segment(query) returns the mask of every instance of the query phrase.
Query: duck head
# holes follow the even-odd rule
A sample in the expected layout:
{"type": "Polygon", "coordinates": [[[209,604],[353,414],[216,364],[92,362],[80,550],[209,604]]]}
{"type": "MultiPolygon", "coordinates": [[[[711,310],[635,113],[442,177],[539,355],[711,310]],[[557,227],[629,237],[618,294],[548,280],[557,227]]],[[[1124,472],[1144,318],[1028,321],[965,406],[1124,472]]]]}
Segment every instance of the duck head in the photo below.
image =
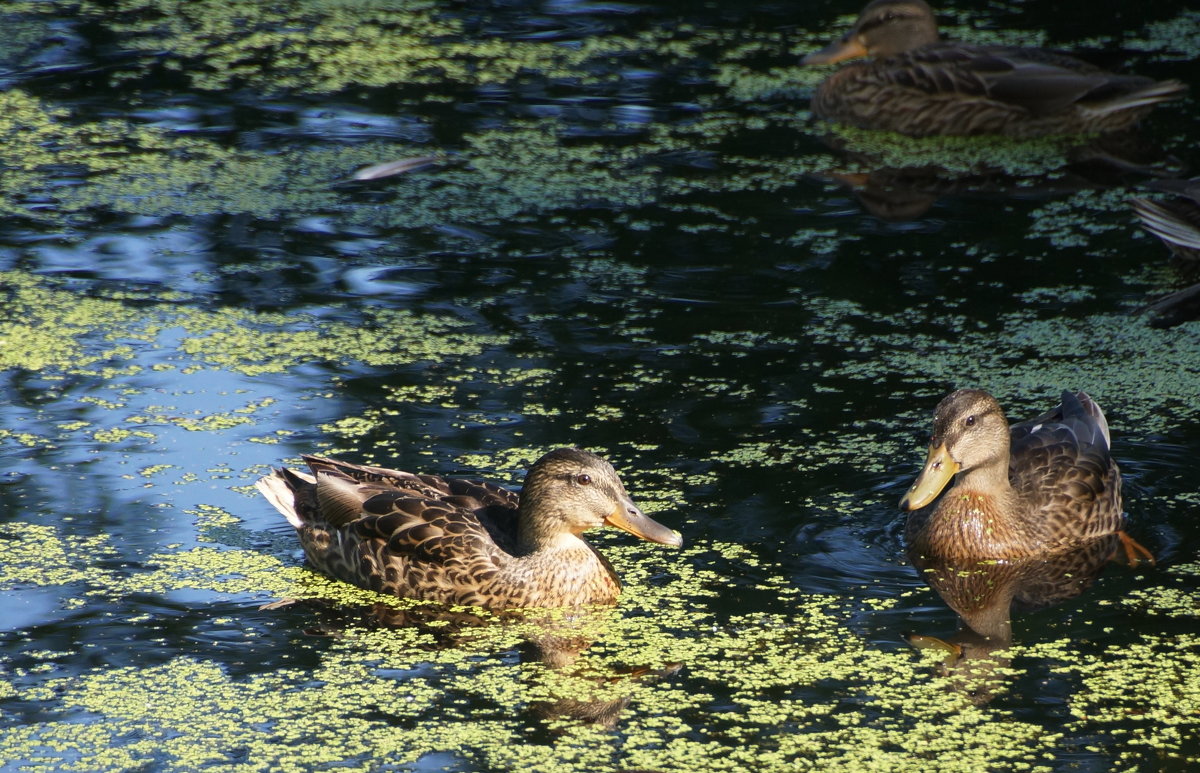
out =
{"type": "Polygon", "coordinates": [[[974,389],[963,389],[952,393],[941,401],[935,410],[934,427],[924,468],[901,501],[901,508],[911,511],[922,508],[932,502],[958,473],[1000,474],[1006,482],[1010,448],[1009,426],[999,403],[987,392],[974,389]]]}
{"type": "Polygon", "coordinates": [[[578,448],[560,448],[548,453],[535,462],[528,472],[521,500],[520,541],[529,549],[550,545],[560,537],[568,534],[578,536],[587,530],[606,525],[626,531],[645,540],[678,547],[682,544],[682,535],[648,517],[635,505],[612,465],[593,453],[578,448]]]}
{"type": "Polygon", "coordinates": [[[825,48],[807,55],[801,61],[802,65],[829,64],[860,57],[884,58],[937,42],[939,38],[935,19],[931,7],[922,0],[875,0],[866,7],[851,30],[842,37],[825,48]]]}

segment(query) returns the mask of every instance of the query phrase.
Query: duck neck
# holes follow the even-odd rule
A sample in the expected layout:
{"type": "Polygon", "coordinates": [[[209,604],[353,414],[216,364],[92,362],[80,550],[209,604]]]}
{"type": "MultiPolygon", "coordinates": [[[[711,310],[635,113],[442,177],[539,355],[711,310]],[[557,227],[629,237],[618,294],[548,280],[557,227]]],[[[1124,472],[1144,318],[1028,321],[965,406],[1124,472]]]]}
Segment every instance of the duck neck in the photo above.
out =
{"type": "Polygon", "coordinates": [[[970,490],[987,492],[993,496],[1002,500],[1008,505],[1016,497],[1009,480],[1009,453],[1005,453],[994,458],[985,464],[960,472],[955,487],[970,490]]]}
{"type": "Polygon", "coordinates": [[[510,565],[510,571],[541,580],[552,578],[551,585],[563,585],[557,591],[562,592],[567,588],[573,589],[597,571],[597,565],[607,566],[604,560],[586,540],[568,530],[562,529],[546,529],[543,521],[540,529],[538,519],[522,518],[518,529],[517,554],[510,565]]]}
{"type": "Polygon", "coordinates": [[[519,553],[504,566],[498,579],[501,583],[521,589],[514,606],[574,606],[584,604],[605,604],[614,602],[620,590],[620,584],[607,561],[582,538],[567,530],[550,535],[533,533],[529,536],[521,535],[519,553]]]}
{"type": "Polygon", "coordinates": [[[561,523],[562,519],[555,517],[557,513],[548,513],[532,507],[527,510],[523,507],[518,514],[517,553],[521,558],[544,553],[550,553],[583,546],[583,541],[575,535],[560,528],[548,528],[548,524],[561,523]]]}

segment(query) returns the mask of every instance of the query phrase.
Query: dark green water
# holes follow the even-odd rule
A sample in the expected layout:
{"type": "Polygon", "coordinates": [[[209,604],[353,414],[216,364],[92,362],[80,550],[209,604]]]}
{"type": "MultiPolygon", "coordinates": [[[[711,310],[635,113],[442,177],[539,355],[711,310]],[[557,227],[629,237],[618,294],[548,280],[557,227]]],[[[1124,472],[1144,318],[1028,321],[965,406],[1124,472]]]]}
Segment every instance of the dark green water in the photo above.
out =
{"type": "MultiPolygon", "coordinates": [[[[0,298],[0,503],[0,769],[730,770],[917,769],[1185,770],[1200,763],[1200,661],[1197,657],[1200,322],[1154,330],[1134,310],[1177,285],[1162,244],[1141,232],[1126,201],[1150,175],[1101,160],[1119,156],[1188,177],[1197,171],[1196,94],[1154,112],[1130,147],[1065,151],[1045,144],[1004,150],[1005,170],[905,177],[907,218],[881,218],[877,197],[839,185],[835,176],[876,169],[864,156],[837,153],[806,109],[819,73],[794,68],[799,56],[843,29],[856,5],[547,3],[233,5],[129,3],[0,5],[0,298]],[[290,527],[249,487],[269,467],[316,449],[356,461],[513,483],[541,451],[570,443],[598,450],[613,461],[636,500],[687,540],[679,553],[605,533],[596,540],[626,580],[627,597],[580,657],[576,684],[528,656],[521,634],[496,625],[460,638],[374,628],[333,602],[259,609],[286,596],[331,596],[307,576],[290,527]],[[1045,410],[1065,387],[1089,391],[1108,413],[1132,533],[1159,558],[1154,569],[1110,566],[1086,594],[1016,620],[1013,647],[986,690],[938,674],[935,657],[908,648],[903,632],[949,636],[956,618],[904,560],[899,499],[920,467],[934,405],[948,390],[988,388],[1016,419],[1045,410]],[[352,181],[358,167],[433,154],[439,163],[383,180],[352,181]],[[600,726],[576,720],[581,703],[616,716],[600,726]],[[630,679],[628,666],[661,673],[630,679]]],[[[971,15],[939,8],[952,34],[1060,46],[1105,66],[1199,85],[1200,15],[1183,4],[1028,4],[971,15]]],[[[953,144],[901,151],[973,159],[999,150],[953,144]]]]}

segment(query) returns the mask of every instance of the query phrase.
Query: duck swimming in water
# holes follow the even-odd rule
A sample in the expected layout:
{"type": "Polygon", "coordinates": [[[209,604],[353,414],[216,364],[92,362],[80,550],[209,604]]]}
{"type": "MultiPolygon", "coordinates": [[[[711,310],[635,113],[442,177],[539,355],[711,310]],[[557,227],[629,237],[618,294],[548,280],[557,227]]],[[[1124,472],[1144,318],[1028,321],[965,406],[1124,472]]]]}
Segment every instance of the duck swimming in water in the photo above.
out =
{"type": "Polygon", "coordinates": [[[924,468],[901,502],[901,507],[912,512],[906,524],[907,551],[915,564],[925,560],[949,561],[966,568],[974,562],[1016,559],[1056,553],[1105,535],[1119,535],[1132,563],[1135,557],[1152,559],[1150,552],[1124,534],[1120,472],[1110,453],[1111,440],[1107,422],[1098,404],[1084,392],[1063,392],[1060,404],[1044,414],[1010,427],[997,400],[985,391],[965,388],[945,397],[936,408],[933,433],[924,468]],[[932,510],[925,510],[952,480],[954,484],[932,510]]]}
{"type": "Polygon", "coordinates": [[[803,58],[802,64],[828,64],[867,56],[836,71],[819,86],[813,98],[813,113],[828,120],[861,128],[892,131],[911,136],[1003,135],[1016,138],[1110,132],[1129,128],[1160,102],[1180,97],[1187,87],[1175,80],[1158,81],[1145,77],[1110,73],[1071,57],[1042,49],[992,45],[983,46],[941,41],[932,10],[924,0],[876,0],[866,6],[853,28],[839,40],[803,58]]]}
{"type": "Polygon", "coordinates": [[[560,607],[614,603],[621,587],[610,563],[581,536],[587,530],[608,524],[650,541],[678,547],[683,542],[679,534],[644,515],[633,502],[613,467],[599,456],[578,448],[561,448],[548,453],[530,467],[521,495],[494,484],[356,465],[316,456],[304,456],[310,474],[280,468],[261,478],[255,485],[295,528],[310,563],[323,573],[365,588],[402,597],[498,610],[521,607],[560,607]]]}

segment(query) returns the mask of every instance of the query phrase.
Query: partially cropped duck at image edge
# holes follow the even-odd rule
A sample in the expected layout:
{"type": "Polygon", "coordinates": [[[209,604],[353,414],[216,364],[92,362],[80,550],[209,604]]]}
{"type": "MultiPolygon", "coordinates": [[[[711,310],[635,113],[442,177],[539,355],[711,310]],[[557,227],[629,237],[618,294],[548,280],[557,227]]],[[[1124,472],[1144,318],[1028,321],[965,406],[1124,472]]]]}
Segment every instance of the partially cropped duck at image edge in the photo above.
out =
{"type": "Polygon", "coordinates": [[[877,0],[867,5],[852,28],[832,44],[803,58],[802,65],[814,65],[850,62],[833,72],[817,89],[812,100],[813,113],[827,120],[860,128],[891,131],[914,137],[939,136],[1000,135],[1016,138],[1120,131],[1132,127],[1159,103],[1181,97],[1187,86],[1176,80],[1157,81],[1144,76],[1113,74],[1073,57],[1050,50],[997,45],[975,45],[941,40],[932,8],[922,0],[877,0]]]}

